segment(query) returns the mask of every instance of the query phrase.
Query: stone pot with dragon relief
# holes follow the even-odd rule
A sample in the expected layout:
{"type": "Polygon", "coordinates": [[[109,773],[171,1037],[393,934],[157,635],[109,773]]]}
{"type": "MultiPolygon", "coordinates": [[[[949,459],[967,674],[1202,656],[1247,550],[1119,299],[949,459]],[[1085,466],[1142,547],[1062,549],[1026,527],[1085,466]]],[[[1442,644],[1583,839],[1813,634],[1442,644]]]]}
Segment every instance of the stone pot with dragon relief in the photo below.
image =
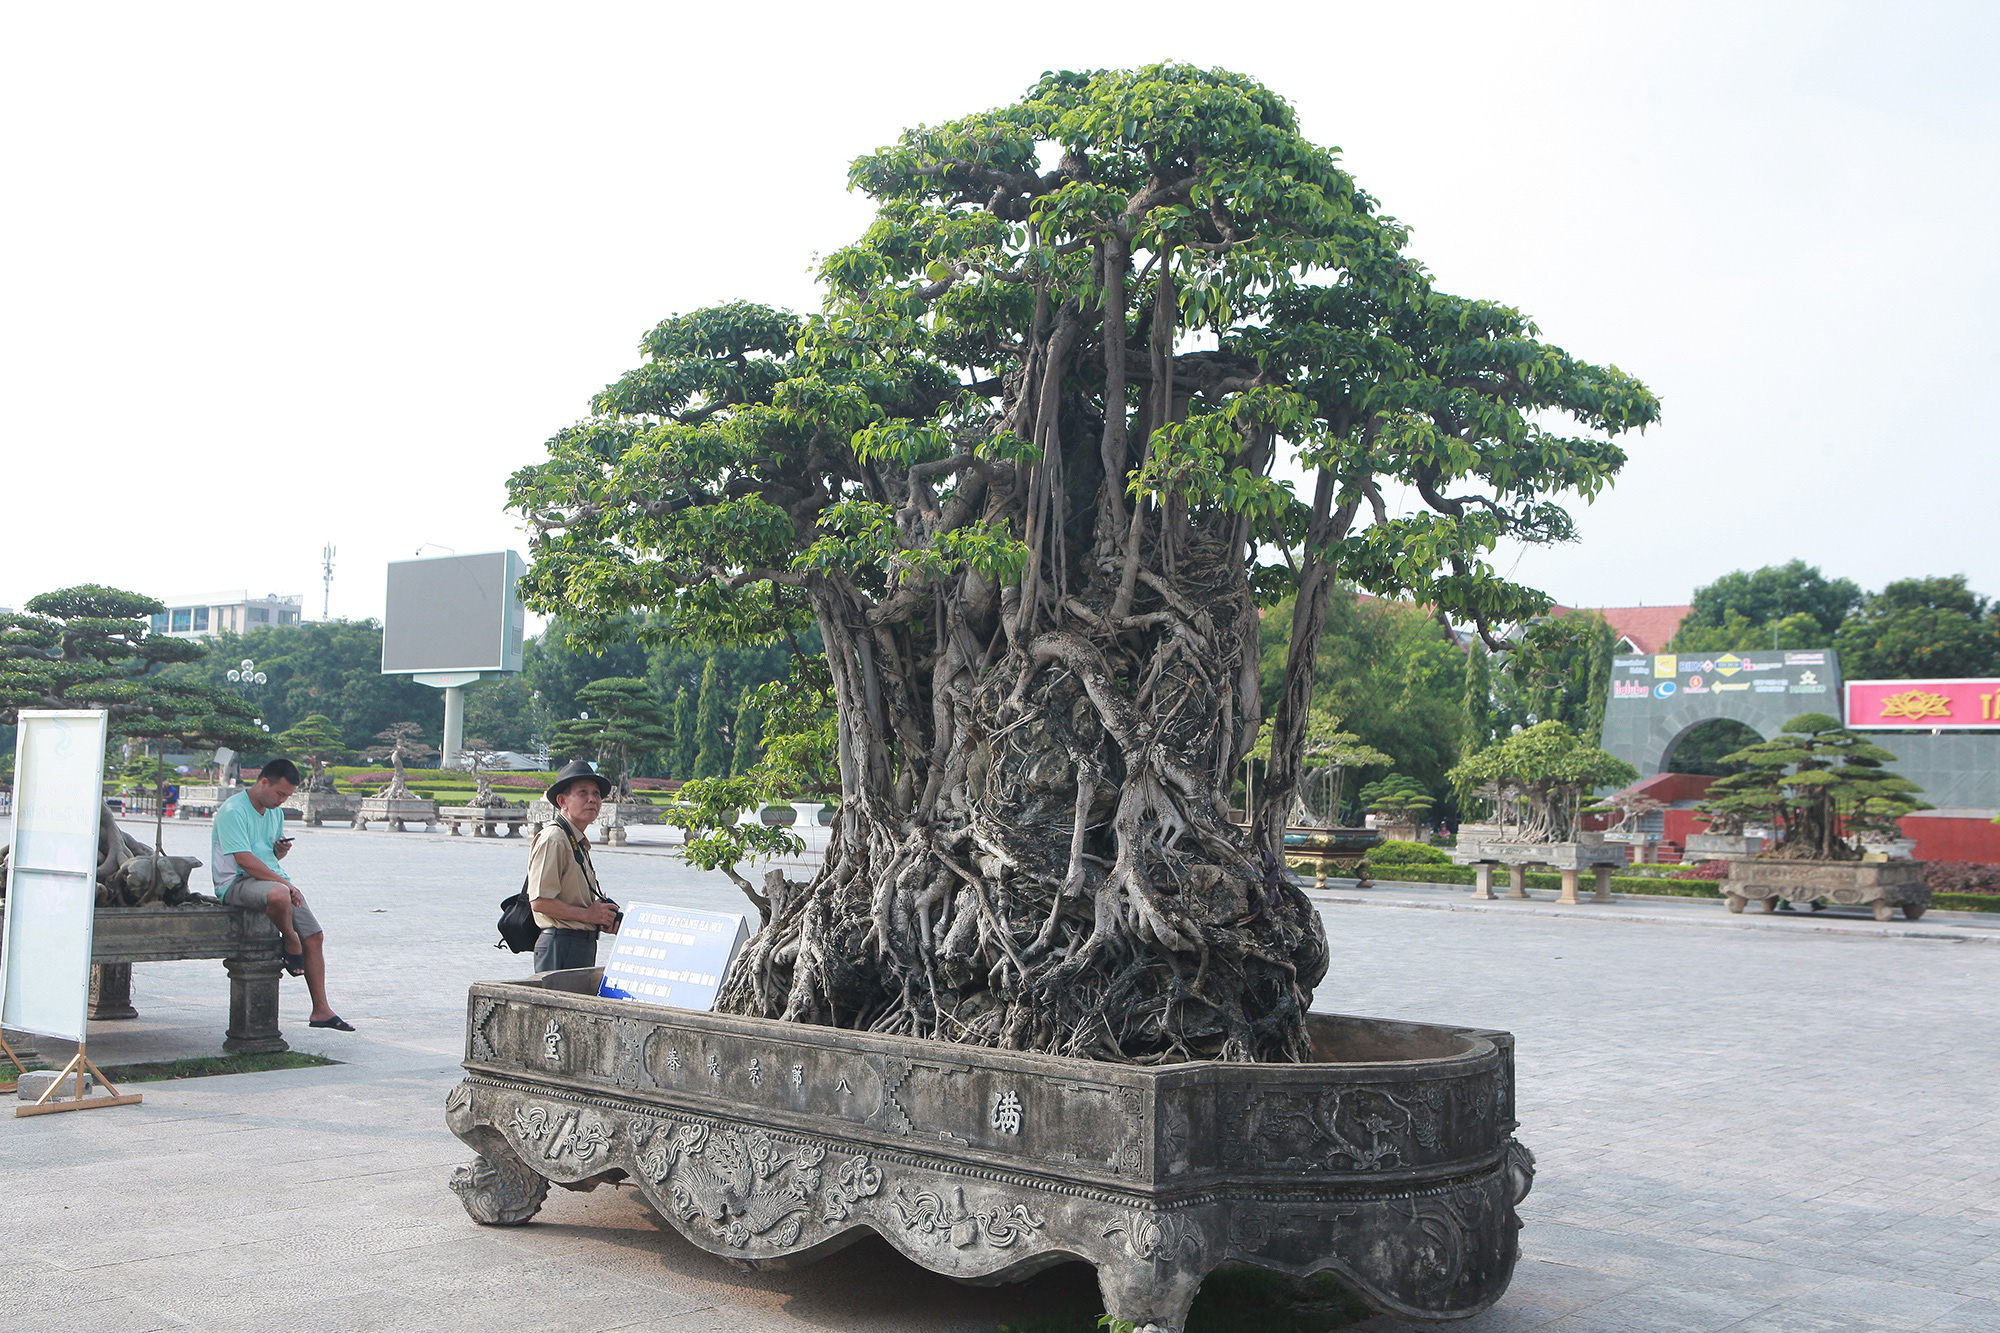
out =
{"type": "Polygon", "coordinates": [[[1178,1331],[1203,1276],[1224,1262],[1246,1262],[1300,1275],[1331,1269],[1380,1310],[1424,1320],[1471,1316],[1503,1294],[1516,1260],[1517,1207],[1533,1180],[1533,1156],[1515,1140],[1512,1037],[1500,1032],[1329,1015],[1312,1015],[1313,1063],[1124,1066],[597,998],[595,969],[472,987],[463,1080],[447,1097],[447,1124],[477,1154],[450,1182],[472,1218],[487,1224],[523,1224],[542,1206],[551,1182],[576,1189],[625,1180],[692,1243],[742,1265],[781,1266],[824,1256],[874,1231],[922,1267],[971,1282],[1006,1282],[1079,1257],[1095,1266],[1109,1314],[1146,1330],[1178,1331]]]}

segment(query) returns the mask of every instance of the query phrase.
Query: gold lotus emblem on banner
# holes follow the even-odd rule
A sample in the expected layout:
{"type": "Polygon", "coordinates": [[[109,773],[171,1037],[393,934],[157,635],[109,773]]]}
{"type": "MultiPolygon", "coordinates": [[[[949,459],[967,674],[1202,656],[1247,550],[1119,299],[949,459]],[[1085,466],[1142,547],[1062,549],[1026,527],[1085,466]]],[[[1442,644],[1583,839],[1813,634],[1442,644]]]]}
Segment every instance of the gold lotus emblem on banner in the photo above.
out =
{"type": "Polygon", "coordinates": [[[1880,717],[1917,720],[1926,718],[1950,716],[1950,700],[1946,695],[1914,689],[1902,693],[1884,697],[1880,717]]]}

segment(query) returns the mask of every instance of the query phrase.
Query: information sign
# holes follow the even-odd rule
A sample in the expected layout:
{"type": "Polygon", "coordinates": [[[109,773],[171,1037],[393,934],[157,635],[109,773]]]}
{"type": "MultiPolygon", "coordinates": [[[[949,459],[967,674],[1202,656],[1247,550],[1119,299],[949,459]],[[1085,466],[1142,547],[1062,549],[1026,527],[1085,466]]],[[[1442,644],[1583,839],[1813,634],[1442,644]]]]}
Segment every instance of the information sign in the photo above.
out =
{"type": "Polygon", "coordinates": [[[600,987],[599,995],[704,1011],[712,1008],[720,986],[736,953],[752,934],[745,915],[692,910],[647,903],[627,904],[600,987]]]}
{"type": "Polygon", "coordinates": [[[3,936],[0,940],[0,1026],[80,1042],[85,1041],[95,897],[107,714],[101,710],[53,711],[22,710],[18,715],[14,819],[10,842],[3,936]]]}

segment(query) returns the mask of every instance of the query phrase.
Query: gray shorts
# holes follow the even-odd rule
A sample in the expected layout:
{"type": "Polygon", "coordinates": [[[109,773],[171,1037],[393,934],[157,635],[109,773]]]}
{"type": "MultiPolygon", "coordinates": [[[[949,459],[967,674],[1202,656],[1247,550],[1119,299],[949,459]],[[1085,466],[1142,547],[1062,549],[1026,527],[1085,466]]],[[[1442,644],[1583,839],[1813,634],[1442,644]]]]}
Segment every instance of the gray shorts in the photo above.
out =
{"type": "MultiPolygon", "coordinates": [[[[220,899],[226,906],[240,910],[264,912],[266,908],[270,883],[240,874],[220,895],[220,899]]],[[[296,903],[292,909],[295,932],[301,937],[324,932],[307,903],[296,903]]]]}

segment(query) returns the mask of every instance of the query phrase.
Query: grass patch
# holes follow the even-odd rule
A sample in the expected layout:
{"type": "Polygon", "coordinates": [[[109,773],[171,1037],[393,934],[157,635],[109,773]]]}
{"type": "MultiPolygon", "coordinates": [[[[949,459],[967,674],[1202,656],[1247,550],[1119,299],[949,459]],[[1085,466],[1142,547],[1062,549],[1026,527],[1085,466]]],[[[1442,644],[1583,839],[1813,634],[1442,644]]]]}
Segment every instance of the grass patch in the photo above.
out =
{"type": "Polygon", "coordinates": [[[342,1063],[325,1056],[299,1051],[190,1057],[168,1061],[147,1062],[101,1067],[107,1080],[115,1085],[130,1082],[153,1082],[298,1068],[329,1066],[342,1063]]]}
{"type": "MultiPolygon", "coordinates": [[[[1207,1276],[1193,1304],[1185,1326],[1186,1333],[1324,1333],[1359,1323],[1375,1313],[1332,1274],[1322,1273],[1303,1280],[1252,1266],[1226,1265],[1207,1276]]],[[[1002,1325],[994,1333],[1092,1333],[1131,1328],[1095,1313],[1078,1313],[1002,1325]]]]}

